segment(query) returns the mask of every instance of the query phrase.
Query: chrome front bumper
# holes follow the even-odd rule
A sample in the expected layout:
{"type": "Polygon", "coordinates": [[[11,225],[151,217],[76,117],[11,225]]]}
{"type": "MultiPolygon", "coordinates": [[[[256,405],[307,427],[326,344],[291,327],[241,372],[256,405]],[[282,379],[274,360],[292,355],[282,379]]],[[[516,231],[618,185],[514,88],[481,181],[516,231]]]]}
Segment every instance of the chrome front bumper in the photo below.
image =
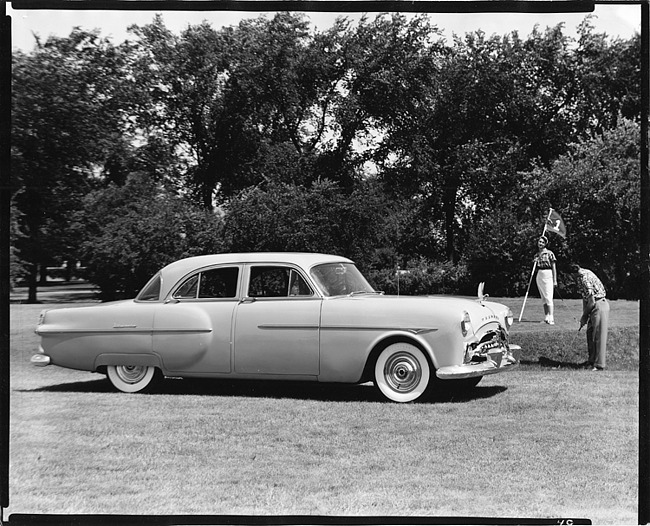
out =
{"type": "Polygon", "coordinates": [[[460,365],[446,366],[440,367],[436,372],[437,377],[444,380],[461,379],[505,372],[515,368],[519,365],[521,353],[521,347],[517,345],[510,345],[508,351],[501,348],[496,348],[487,353],[485,361],[477,362],[472,362],[460,365]]]}

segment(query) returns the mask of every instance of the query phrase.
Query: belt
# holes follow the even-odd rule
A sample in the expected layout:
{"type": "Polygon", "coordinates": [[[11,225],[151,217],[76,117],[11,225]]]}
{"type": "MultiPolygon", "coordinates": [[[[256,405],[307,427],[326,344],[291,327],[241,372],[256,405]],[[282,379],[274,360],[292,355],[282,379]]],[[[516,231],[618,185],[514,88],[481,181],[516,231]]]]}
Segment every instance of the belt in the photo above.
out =
{"type": "Polygon", "coordinates": [[[604,297],[595,297],[595,301],[597,302],[603,300],[604,300],[607,298],[603,296],[604,297]]]}

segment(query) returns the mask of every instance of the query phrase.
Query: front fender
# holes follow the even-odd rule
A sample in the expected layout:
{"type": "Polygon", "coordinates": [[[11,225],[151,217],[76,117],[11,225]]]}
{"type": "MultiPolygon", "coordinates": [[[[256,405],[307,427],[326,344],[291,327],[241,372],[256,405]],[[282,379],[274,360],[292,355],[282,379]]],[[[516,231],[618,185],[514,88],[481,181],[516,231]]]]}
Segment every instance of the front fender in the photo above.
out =
{"type": "Polygon", "coordinates": [[[423,350],[430,360],[434,368],[438,369],[438,362],[430,344],[426,339],[426,335],[437,331],[437,329],[424,329],[422,330],[395,330],[383,333],[377,336],[370,344],[368,350],[367,355],[369,359],[376,359],[379,350],[394,342],[401,341],[415,344],[423,350]]]}
{"type": "Polygon", "coordinates": [[[354,383],[363,379],[368,374],[368,366],[372,364],[381,349],[391,342],[404,341],[418,345],[429,357],[435,369],[439,365],[425,334],[419,329],[415,330],[392,328],[339,327],[321,332],[321,357],[319,381],[354,383]]]}

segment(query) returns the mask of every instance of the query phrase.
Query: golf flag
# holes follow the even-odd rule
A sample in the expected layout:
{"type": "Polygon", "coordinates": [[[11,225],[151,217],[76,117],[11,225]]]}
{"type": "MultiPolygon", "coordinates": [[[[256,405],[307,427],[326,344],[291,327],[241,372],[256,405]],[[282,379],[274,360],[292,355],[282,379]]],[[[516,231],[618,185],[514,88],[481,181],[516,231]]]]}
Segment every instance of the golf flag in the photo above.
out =
{"type": "Polygon", "coordinates": [[[552,209],[550,209],[550,212],[547,218],[545,230],[559,234],[562,238],[566,238],[566,227],[559,213],[552,209]]]}

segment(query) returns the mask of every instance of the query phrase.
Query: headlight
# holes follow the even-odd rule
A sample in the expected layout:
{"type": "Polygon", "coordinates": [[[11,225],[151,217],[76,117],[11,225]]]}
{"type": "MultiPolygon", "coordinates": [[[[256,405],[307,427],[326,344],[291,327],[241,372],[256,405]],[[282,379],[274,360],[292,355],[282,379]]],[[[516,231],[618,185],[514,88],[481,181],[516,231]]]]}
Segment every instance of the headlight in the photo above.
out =
{"type": "Polygon", "coordinates": [[[506,329],[508,329],[512,326],[514,321],[514,317],[512,312],[510,308],[508,308],[506,312],[504,317],[505,319],[506,329]]]}
{"type": "Polygon", "coordinates": [[[472,329],[471,324],[471,319],[469,314],[467,311],[463,311],[463,315],[461,321],[461,330],[463,337],[467,336],[467,335],[470,331],[472,329]]]}

